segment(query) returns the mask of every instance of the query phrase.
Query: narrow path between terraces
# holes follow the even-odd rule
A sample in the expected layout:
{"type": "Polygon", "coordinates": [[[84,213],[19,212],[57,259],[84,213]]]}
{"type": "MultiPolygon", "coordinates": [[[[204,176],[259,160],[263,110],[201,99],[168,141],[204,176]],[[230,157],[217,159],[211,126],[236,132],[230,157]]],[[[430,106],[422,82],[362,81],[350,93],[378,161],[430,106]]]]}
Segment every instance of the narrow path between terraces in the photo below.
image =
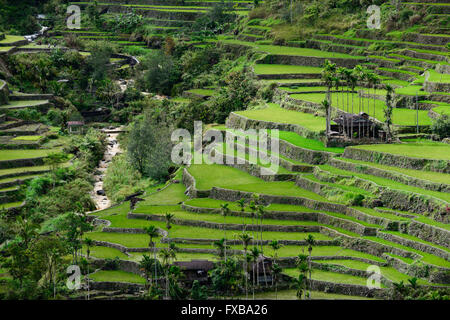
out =
{"type": "Polygon", "coordinates": [[[104,191],[103,185],[103,181],[108,167],[115,156],[121,152],[120,145],[117,139],[122,127],[112,128],[103,130],[107,135],[107,148],[105,151],[103,159],[100,161],[98,166],[95,171],[96,172],[94,176],[95,180],[94,189],[92,193],[92,198],[96,205],[98,211],[110,207],[111,202],[104,191]]]}

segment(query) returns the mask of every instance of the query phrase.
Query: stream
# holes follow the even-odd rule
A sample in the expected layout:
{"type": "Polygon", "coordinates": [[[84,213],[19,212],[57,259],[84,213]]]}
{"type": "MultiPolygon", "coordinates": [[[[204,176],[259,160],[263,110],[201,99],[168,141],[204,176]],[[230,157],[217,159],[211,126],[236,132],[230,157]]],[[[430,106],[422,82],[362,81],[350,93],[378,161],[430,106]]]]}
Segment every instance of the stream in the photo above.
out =
{"type": "Polygon", "coordinates": [[[121,153],[120,145],[117,138],[122,128],[120,127],[118,128],[106,129],[102,131],[107,134],[107,148],[105,151],[103,159],[100,161],[98,166],[95,171],[96,173],[94,176],[95,180],[94,189],[91,195],[93,200],[96,205],[97,210],[102,210],[107,208],[111,206],[111,202],[104,191],[103,182],[107,169],[112,160],[116,155],[121,153]]]}

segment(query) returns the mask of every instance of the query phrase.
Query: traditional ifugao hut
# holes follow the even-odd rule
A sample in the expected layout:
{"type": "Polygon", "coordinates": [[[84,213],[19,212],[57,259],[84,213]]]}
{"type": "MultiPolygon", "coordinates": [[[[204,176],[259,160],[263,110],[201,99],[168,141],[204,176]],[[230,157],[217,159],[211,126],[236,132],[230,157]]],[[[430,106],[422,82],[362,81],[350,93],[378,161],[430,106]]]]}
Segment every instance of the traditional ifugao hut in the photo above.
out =
{"type": "Polygon", "coordinates": [[[82,121],[68,121],[67,124],[67,126],[69,133],[74,134],[82,134],[84,133],[84,129],[85,123],[82,121]]]}
{"type": "Polygon", "coordinates": [[[185,276],[184,281],[188,282],[192,282],[196,280],[202,283],[207,283],[209,278],[208,277],[208,272],[214,268],[214,263],[210,261],[206,260],[192,260],[190,261],[177,261],[173,263],[173,265],[179,267],[185,276]]]}
{"type": "Polygon", "coordinates": [[[371,120],[368,114],[362,112],[359,114],[345,113],[341,113],[338,117],[334,119],[335,124],[331,124],[331,130],[335,138],[340,136],[347,139],[366,139],[370,138],[375,139],[384,139],[384,131],[382,131],[377,123],[371,120]]]}

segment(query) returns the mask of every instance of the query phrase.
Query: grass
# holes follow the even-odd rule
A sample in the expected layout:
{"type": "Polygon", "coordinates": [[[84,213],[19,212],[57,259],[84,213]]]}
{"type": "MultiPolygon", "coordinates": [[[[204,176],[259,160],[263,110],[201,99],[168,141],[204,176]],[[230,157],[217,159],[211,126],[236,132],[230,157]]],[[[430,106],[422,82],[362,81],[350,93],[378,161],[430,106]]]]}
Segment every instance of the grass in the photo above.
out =
{"type": "Polygon", "coordinates": [[[257,74],[320,74],[323,68],[317,67],[304,66],[292,65],[268,64],[267,64],[256,64],[254,67],[254,72],[257,74]]]}
{"type": "Polygon", "coordinates": [[[294,145],[303,148],[311,150],[338,153],[343,153],[345,148],[335,147],[325,147],[324,143],[318,140],[306,138],[297,134],[298,133],[284,131],[280,131],[279,134],[280,139],[289,142],[294,145]]]}
{"type": "Polygon", "coordinates": [[[429,72],[429,76],[428,81],[432,82],[449,83],[450,83],[450,74],[442,74],[430,69],[426,71],[429,72]]]}
{"type": "MultiPolygon", "coordinates": [[[[44,157],[48,155],[49,153],[61,151],[58,149],[31,149],[29,150],[2,150],[0,154],[0,161],[11,160],[23,159],[30,158],[44,157]]],[[[23,169],[25,168],[20,168],[23,169]]]]}
{"type": "Polygon", "coordinates": [[[94,273],[88,276],[93,280],[99,282],[123,282],[128,283],[145,284],[145,279],[138,275],[132,273],[119,270],[102,270],[94,273]]]}
{"type": "MultiPolygon", "coordinates": [[[[351,275],[337,273],[323,270],[313,269],[311,276],[313,280],[325,281],[334,283],[349,284],[364,286],[368,285],[367,284],[367,278],[359,277],[351,275]]],[[[293,277],[298,278],[300,273],[298,269],[292,269],[288,268],[283,270],[286,274],[293,277]]],[[[381,284],[382,288],[386,286],[381,284]]]]}
{"type": "Polygon", "coordinates": [[[273,103],[269,103],[266,107],[261,107],[244,111],[235,112],[237,114],[255,120],[267,121],[279,123],[294,124],[301,126],[311,131],[317,132],[321,132],[325,130],[325,126],[326,120],[324,117],[319,117],[312,114],[289,110],[282,108],[277,104],[273,103]]]}
{"type": "Polygon", "coordinates": [[[26,39],[22,36],[10,35],[5,35],[5,39],[1,40],[0,39],[0,44],[4,44],[16,42],[25,40],[26,39]]]}
{"type": "Polygon", "coordinates": [[[388,171],[393,171],[394,173],[398,173],[406,175],[412,177],[420,179],[427,180],[432,182],[446,184],[450,184],[450,174],[441,173],[437,172],[420,170],[416,170],[397,167],[384,165],[373,162],[367,162],[358,160],[343,158],[339,158],[339,160],[356,164],[360,165],[364,165],[388,171]]]}
{"type": "Polygon", "coordinates": [[[12,203],[8,203],[0,204],[0,210],[16,207],[18,207],[23,203],[21,202],[16,202],[12,203]]]}
{"type": "Polygon", "coordinates": [[[204,164],[202,165],[192,165],[188,170],[195,178],[197,182],[197,189],[202,190],[208,190],[215,186],[230,189],[263,194],[304,197],[319,201],[327,201],[325,198],[314,193],[295,186],[294,182],[267,182],[234,168],[221,165],[213,164],[210,165],[204,164]]]}
{"type": "Polygon", "coordinates": [[[210,96],[214,95],[217,91],[218,90],[208,89],[193,89],[186,91],[193,94],[196,94],[204,96],[210,96]]]}
{"type": "Polygon", "coordinates": [[[448,144],[423,140],[419,140],[421,141],[396,144],[383,144],[369,145],[353,146],[353,148],[392,154],[422,159],[450,160],[450,145],[448,144]]]}
{"type": "MultiPolygon", "coordinates": [[[[32,172],[41,171],[46,171],[50,170],[50,167],[45,165],[44,166],[24,167],[8,169],[4,169],[0,170],[0,177],[7,175],[14,174],[21,174],[19,173],[27,174],[32,172]]],[[[16,179],[20,179],[20,176],[17,176],[16,179]]],[[[2,150],[2,154],[4,150],[2,150]]]]}
{"type": "MultiPolygon", "coordinates": [[[[184,204],[196,207],[209,208],[220,208],[220,204],[228,204],[228,207],[233,211],[240,211],[240,207],[235,202],[225,201],[208,198],[194,198],[184,202],[186,203],[184,204]]],[[[318,211],[303,206],[299,206],[282,204],[275,204],[273,203],[266,207],[266,211],[275,211],[298,212],[318,212],[318,211]]],[[[251,208],[245,207],[245,212],[251,212],[251,208]]]]}
{"type": "MultiPolygon", "coordinates": [[[[105,247],[101,246],[92,246],[94,247],[90,247],[90,257],[94,257],[102,259],[113,259],[117,257],[121,259],[125,259],[125,261],[128,257],[127,255],[121,252],[121,251],[114,248],[105,247]]],[[[83,254],[87,254],[87,250],[86,246],[83,246],[83,254]]]]}
{"type": "Polygon", "coordinates": [[[14,138],[11,140],[18,141],[38,141],[42,139],[42,136],[18,136],[14,138]]]}
{"type": "Polygon", "coordinates": [[[270,54],[279,55],[283,55],[304,56],[308,57],[331,58],[335,58],[358,59],[364,59],[365,57],[333,52],[330,52],[307,48],[288,47],[284,46],[270,45],[257,44],[252,42],[243,41],[232,39],[226,39],[223,37],[218,37],[218,39],[224,43],[235,44],[247,46],[251,47],[259,51],[265,52],[270,54]]]}
{"type": "MultiPolygon", "coordinates": [[[[359,270],[366,271],[371,264],[364,262],[356,260],[313,260],[316,262],[331,265],[337,265],[342,266],[353,269],[359,270]]],[[[412,278],[412,277],[402,273],[392,267],[386,267],[380,266],[381,275],[386,278],[394,282],[398,282],[402,281],[407,283],[408,279],[412,278]]],[[[418,279],[418,285],[434,285],[423,279],[418,279]]]]}
{"type": "Polygon", "coordinates": [[[140,202],[138,206],[147,205],[176,205],[181,202],[187,199],[187,195],[184,195],[185,187],[181,182],[177,184],[172,184],[163,190],[150,195],[145,197],[145,201],[140,202]]]}
{"type": "Polygon", "coordinates": [[[11,101],[6,105],[4,105],[0,106],[0,108],[6,108],[4,109],[15,108],[23,108],[36,106],[42,104],[48,103],[48,100],[31,100],[27,101],[11,101]]]}

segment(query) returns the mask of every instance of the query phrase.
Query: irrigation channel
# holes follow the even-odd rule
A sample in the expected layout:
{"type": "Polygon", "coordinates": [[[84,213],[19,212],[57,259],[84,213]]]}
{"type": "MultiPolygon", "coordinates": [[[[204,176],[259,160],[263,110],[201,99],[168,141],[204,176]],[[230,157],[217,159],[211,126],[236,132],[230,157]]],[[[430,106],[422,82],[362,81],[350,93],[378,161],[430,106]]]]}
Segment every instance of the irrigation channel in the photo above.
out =
{"type": "Polygon", "coordinates": [[[110,207],[111,203],[105,192],[103,187],[105,174],[107,169],[111,162],[114,157],[121,152],[120,145],[117,139],[118,135],[122,130],[122,126],[117,128],[106,129],[102,131],[107,134],[107,148],[105,151],[104,156],[102,160],[100,160],[99,164],[95,171],[94,179],[95,179],[94,189],[92,193],[92,198],[96,205],[97,210],[102,210],[110,207]]]}

